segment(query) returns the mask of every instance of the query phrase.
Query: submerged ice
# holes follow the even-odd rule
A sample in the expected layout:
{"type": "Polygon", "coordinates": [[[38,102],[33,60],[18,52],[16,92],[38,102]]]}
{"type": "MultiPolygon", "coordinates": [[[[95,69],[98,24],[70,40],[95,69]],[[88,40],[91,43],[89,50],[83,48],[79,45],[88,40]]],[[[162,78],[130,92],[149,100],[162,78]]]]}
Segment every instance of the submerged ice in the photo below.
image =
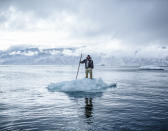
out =
{"type": "Polygon", "coordinates": [[[47,88],[48,88],[49,91],[59,91],[66,92],[81,91],[88,92],[86,91],[93,92],[91,91],[98,92],[102,91],[108,88],[115,87],[116,87],[116,83],[110,84],[105,83],[101,78],[97,79],[87,79],[86,78],[82,79],[69,81],[65,81],[57,83],[53,83],[49,84],[47,88]]]}

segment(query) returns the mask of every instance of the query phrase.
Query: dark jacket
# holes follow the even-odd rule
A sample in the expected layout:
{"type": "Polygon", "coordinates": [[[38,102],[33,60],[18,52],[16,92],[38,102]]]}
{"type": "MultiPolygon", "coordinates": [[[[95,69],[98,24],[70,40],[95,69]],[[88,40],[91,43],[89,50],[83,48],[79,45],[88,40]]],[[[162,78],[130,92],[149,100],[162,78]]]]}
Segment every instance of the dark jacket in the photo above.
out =
{"type": "Polygon", "coordinates": [[[92,68],[93,70],[94,66],[93,61],[92,59],[85,59],[79,63],[85,63],[85,68],[87,69],[88,68],[92,68]],[[87,66],[87,62],[88,60],[88,64],[87,66]]]}

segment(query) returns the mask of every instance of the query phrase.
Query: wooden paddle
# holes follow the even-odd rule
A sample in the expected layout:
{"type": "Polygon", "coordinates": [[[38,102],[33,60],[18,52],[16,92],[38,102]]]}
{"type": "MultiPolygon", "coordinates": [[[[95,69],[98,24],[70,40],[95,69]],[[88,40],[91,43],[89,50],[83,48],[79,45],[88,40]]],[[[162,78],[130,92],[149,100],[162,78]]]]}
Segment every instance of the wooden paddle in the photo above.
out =
{"type": "Polygon", "coordinates": [[[81,60],[82,56],[82,52],[80,58],[80,59],[77,72],[76,77],[76,81],[78,76],[80,65],[81,60]]]}

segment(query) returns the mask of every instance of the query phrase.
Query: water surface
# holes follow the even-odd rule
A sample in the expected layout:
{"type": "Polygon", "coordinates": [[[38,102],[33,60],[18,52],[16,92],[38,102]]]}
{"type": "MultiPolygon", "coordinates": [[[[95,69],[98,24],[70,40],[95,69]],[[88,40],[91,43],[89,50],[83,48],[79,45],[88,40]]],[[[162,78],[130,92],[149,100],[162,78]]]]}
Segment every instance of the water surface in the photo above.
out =
{"type": "MultiPolygon", "coordinates": [[[[57,83],[63,81],[70,81],[75,79],[76,71],[77,66],[33,66],[11,65],[9,66],[0,66],[0,130],[10,131],[17,130],[33,130],[37,131],[48,130],[87,131],[97,130],[98,131],[108,130],[135,131],[158,131],[162,130],[163,131],[168,130],[168,72],[161,70],[154,71],[146,70],[140,70],[136,67],[115,67],[97,66],[94,70],[94,78],[102,78],[104,82],[109,83],[117,82],[117,88],[111,88],[98,92],[52,92],[47,89],[47,86],[51,83],[57,83]]],[[[79,79],[84,77],[84,69],[82,66],[79,75],[79,79]]]]}

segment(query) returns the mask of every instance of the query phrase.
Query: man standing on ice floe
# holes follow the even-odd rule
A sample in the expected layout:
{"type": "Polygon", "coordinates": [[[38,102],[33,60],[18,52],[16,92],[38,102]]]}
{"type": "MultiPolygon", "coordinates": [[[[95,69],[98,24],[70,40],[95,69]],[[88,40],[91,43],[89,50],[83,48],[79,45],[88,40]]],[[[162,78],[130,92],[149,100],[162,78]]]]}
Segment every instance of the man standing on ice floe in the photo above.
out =
{"type": "Polygon", "coordinates": [[[90,75],[90,79],[92,79],[92,70],[94,67],[93,61],[90,56],[89,54],[87,57],[85,57],[87,58],[82,61],[79,62],[83,64],[84,62],[85,64],[85,70],[86,78],[88,78],[88,72],[90,75]]]}

